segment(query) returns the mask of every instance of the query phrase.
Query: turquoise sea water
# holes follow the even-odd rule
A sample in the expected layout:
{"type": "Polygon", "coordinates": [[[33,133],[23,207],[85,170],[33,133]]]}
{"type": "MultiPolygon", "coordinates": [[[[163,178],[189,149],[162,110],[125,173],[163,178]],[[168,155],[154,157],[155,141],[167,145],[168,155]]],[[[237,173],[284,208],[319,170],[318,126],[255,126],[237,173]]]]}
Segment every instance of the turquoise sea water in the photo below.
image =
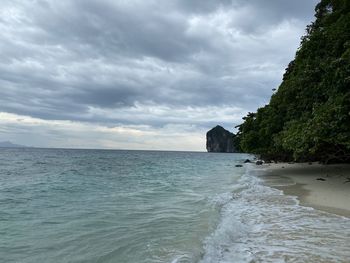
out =
{"type": "Polygon", "coordinates": [[[123,263],[154,262],[344,262],[350,258],[350,220],[299,206],[296,198],[282,195],[281,191],[266,187],[250,165],[234,167],[250,156],[239,154],[218,154],[178,152],[36,149],[0,149],[0,262],[119,262],[123,263]]]}

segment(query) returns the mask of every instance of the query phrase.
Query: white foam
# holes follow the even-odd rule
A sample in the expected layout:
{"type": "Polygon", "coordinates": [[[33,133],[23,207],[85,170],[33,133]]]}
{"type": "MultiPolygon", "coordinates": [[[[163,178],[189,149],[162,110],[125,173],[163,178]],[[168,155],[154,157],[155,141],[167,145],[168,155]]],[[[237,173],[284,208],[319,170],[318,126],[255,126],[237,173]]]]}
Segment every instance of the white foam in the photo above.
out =
{"type": "Polygon", "coordinates": [[[215,195],[209,202],[213,205],[221,207],[222,206],[230,202],[233,198],[233,194],[229,192],[225,192],[227,193],[223,193],[215,195]]]}
{"type": "Polygon", "coordinates": [[[179,256],[175,256],[177,257],[170,262],[172,263],[179,263],[180,261],[181,260],[187,256],[185,255],[181,255],[179,256]]]}
{"type": "Polygon", "coordinates": [[[254,176],[252,171],[248,169],[246,174],[239,179],[233,193],[225,193],[217,196],[212,201],[220,206],[221,219],[214,232],[205,239],[204,246],[205,253],[199,263],[230,262],[286,262],[290,261],[301,262],[345,262],[350,256],[350,251],[347,246],[350,242],[350,220],[308,208],[300,206],[296,197],[283,195],[282,191],[265,186],[258,177],[254,176]]]}

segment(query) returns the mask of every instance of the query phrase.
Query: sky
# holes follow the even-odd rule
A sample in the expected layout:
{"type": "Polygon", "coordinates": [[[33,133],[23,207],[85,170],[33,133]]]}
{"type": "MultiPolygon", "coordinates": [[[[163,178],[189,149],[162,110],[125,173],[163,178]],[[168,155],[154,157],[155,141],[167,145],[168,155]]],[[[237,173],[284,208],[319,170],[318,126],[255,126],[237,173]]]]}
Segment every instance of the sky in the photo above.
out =
{"type": "Polygon", "coordinates": [[[205,151],[205,133],[218,124],[232,132],[245,115],[268,103],[274,88],[278,88],[287,65],[294,57],[306,27],[314,18],[314,10],[317,0],[133,0],[1,0],[0,13],[0,141],[8,141],[29,146],[46,147],[205,151]]]}

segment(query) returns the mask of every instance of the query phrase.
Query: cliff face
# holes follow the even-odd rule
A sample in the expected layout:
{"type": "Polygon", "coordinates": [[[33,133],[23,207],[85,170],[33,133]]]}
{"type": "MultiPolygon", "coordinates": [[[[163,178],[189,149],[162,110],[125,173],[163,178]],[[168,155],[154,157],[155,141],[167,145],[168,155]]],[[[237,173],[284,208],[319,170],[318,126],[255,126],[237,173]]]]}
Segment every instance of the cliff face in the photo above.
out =
{"type": "Polygon", "coordinates": [[[234,134],[226,130],[222,127],[221,126],[217,126],[207,132],[206,136],[207,140],[206,147],[208,152],[220,152],[231,153],[236,152],[236,149],[234,148],[233,139],[234,134]]]}

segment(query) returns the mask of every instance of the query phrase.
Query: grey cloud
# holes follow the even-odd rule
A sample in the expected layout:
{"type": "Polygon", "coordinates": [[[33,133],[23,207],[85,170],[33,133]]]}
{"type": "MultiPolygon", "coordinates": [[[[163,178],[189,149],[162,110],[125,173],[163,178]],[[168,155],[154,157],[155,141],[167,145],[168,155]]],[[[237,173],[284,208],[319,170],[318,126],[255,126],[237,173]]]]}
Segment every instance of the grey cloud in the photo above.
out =
{"type": "MultiPolygon", "coordinates": [[[[158,115],[151,111],[144,113],[135,110],[138,104],[146,105],[166,106],[169,112],[192,106],[204,111],[215,106],[226,108],[239,107],[242,115],[249,110],[253,110],[267,102],[273,88],[277,87],[285,67],[294,54],[301,33],[312,17],[315,1],[260,0],[204,1],[195,0],[161,1],[115,1],[109,0],[41,1],[4,1],[0,25],[3,33],[0,37],[0,110],[44,119],[73,120],[102,123],[146,124],[159,127],[172,123],[181,124],[181,118],[183,123],[209,126],[214,124],[215,120],[195,119],[186,115],[186,111],[180,111],[181,117],[158,115]],[[91,108],[103,110],[105,115],[91,112],[91,108]],[[112,112],[121,112],[118,117],[112,112]]],[[[230,125],[230,121],[224,120],[224,125],[230,125]]]]}
{"type": "Polygon", "coordinates": [[[210,1],[194,0],[190,1],[186,0],[178,0],[180,1],[176,1],[179,8],[183,11],[190,13],[195,13],[199,14],[204,13],[209,13],[214,11],[220,8],[225,8],[231,5],[232,5],[232,0],[208,0],[210,1]]]}
{"type": "MultiPolygon", "coordinates": [[[[79,53],[80,48],[87,53],[85,55],[98,57],[101,56],[113,58],[117,55],[121,54],[125,56],[132,57],[154,56],[165,60],[178,61],[183,59],[202,45],[188,38],[184,34],[186,27],[186,18],[181,14],[175,13],[169,14],[168,10],[160,10],[156,12],[153,5],[142,5],[131,8],[130,6],[116,5],[108,1],[89,1],[62,1],[58,3],[52,4],[49,10],[40,8],[31,21],[48,34],[43,36],[47,40],[54,44],[61,44],[79,53]]],[[[36,41],[42,41],[41,36],[36,41]]]]}
{"type": "Polygon", "coordinates": [[[256,9],[265,11],[270,10],[268,12],[272,15],[281,17],[286,18],[308,19],[313,15],[313,11],[316,5],[320,1],[316,0],[307,0],[309,1],[301,0],[296,0],[292,1],[288,0],[270,0],[266,1],[254,0],[239,0],[242,2],[248,3],[251,5],[255,6],[256,9]]]}

